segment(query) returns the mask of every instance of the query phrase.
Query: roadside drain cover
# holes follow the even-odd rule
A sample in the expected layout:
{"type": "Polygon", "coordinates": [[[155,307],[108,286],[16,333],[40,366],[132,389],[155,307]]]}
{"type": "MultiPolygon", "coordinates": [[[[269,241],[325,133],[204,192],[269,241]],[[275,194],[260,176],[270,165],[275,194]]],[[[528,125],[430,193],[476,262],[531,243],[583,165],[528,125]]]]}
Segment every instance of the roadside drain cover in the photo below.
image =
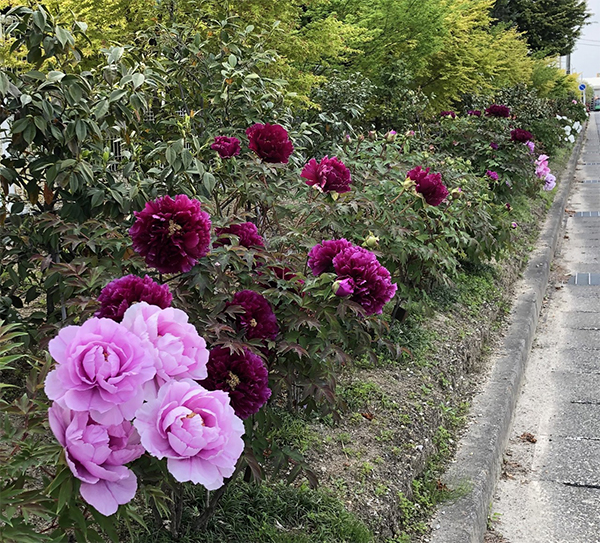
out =
{"type": "Polygon", "coordinates": [[[600,211],[585,211],[581,212],[576,212],[574,216],[575,217],[600,217],[600,211]]]}
{"type": "Polygon", "coordinates": [[[594,273],[577,273],[569,278],[568,284],[579,286],[600,286],[600,274],[594,273]]]}

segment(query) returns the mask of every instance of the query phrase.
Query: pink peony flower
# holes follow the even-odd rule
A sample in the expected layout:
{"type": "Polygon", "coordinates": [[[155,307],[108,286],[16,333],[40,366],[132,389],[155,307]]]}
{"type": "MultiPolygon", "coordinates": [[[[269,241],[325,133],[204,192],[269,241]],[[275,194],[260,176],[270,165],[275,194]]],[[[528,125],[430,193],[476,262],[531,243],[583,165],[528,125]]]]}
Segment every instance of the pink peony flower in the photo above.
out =
{"type": "Polygon", "coordinates": [[[350,171],[337,157],[328,158],[326,155],[318,164],[313,157],[305,166],[301,173],[301,177],[307,179],[306,183],[310,186],[316,186],[323,192],[331,192],[344,193],[350,191],[351,177],[350,171]]]}
{"type": "Polygon", "coordinates": [[[511,131],[511,140],[517,142],[521,142],[525,143],[534,139],[532,133],[526,130],[517,128],[511,131]]]}
{"type": "Polygon", "coordinates": [[[240,145],[240,141],[234,137],[219,136],[215,137],[215,142],[211,145],[211,149],[217,151],[221,158],[230,158],[239,155],[241,149],[240,145]]]}
{"type": "Polygon", "coordinates": [[[289,157],[292,153],[294,149],[292,142],[289,139],[288,133],[282,126],[277,124],[273,125],[266,123],[264,124],[255,124],[246,130],[246,134],[249,139],[249,148],[253,151],[264,161],[270,163],[288,163],[289,157]]]}
{"type": "Polygon", "coordinates": [[[188,316],[184,311],[173,308],[160,309],[160,307],[141,302],[128,309],[123,318],[122,325],[142,340],[148,352],[154,354],[154,361],[156,369],[156,381],[159,386],[172,379],[191,378],[197,380],[206,378],[207,374],[206,366],[209,355],[205,340],[198,333],[195,327],[188,322],[188,316]]]}
{"type": "Polygon", "coordinates": [[[499,177],[497,172],[489,170],[487,170],[486,173],[487,177],[494,181],[498,181],[499,177]]]}
{"type": "Polygon", "coordinates": [[[224,479],[232,475],[237,461],[244,449],[244,442],[242,438],[244,431],[243,423],[234,413],[228,394],[220,390],[210,391],[190,379],[169,381],[161,387],[156,398],[146,403],[137,411],[134,425],[140,435],[142,444],[148,453],[159,459],[167,457],[167,468],[177,481],[201,484],[209,490],[215,490],[223,485],[224,479]]]}
{"type": "Polygon", "coordinates": [[[341,279],[336,281],[333,285],[333,291],[336,296],[343,297],[348,296],[354,293],[356,286],[352,278],[341,279]]]}
{"type": "Polygon", "coordinates": [[[49,352],[57,363],[56,368],[49,373],[45,382],[45,390],[48,398],[57,402],[62,406],[75,411],[89,411],[92,418],[99,423],[108,424],[119,424],[124,420],[131,420],[144,400],[144,396],[140,392],[144,384],[151,380],[156,372],[152,357],[143,346],[141,339],[122,325],[110,319],[100,319],[93,317],[79,326],[66,326],[49,342],[49,352]]]}
{"type": "Polygon", "coordinates": [[[397,285],[392,283],[389,271],[379,263],[376,257],[372,252],[360,247],[352,246],[337,254],[333,260],[334,268],[340,281],[347,279],[353,280],[344,282],[344,288],[352,287],[353,291],[350,299],[360,304],[368,315],[381,313],[384,305],[393,298],[397,289],[397,285]]]}
{"type": "Polygon", "coordinates": [[[95,316],[101,318],[109,318],[117,322],[121,321],[125,312],[133,303],[143,301],[153,305],[157,305],[163,309],[170,306],[172,301],[172,296],[167,284],[160,285],[154,281],[147,275],[143,278],[133,275],[128,275],[111,281],[103,288],[98,298],[101,305],[100,310],[95,313],[95,316]]]}
{"type": "Polygon", "coordinates": [[[62,407],[55,401],[48,411],[50,427],[55,436],[65,450],[66,461],[73,475],[81,481],[80,492],[83,499],[105,516],[113,515],[117,510],[119,505],[127,503],[134,498],[137,488],[137,480],[135,474],[123,465],[142,456],[144,449],[140,443],[140,438],[130,422],[124,421],[116,425],[101,425],[91,419],[88,412],[78,412],[62,407]]]}
{"type": "Polygon", "coordinates": [[[353,245],[345,239],[340,239],[338,240],[325,240],[321,243],[314,246],[310,251],[308,255],[308,264],[314,276],[318,276],[326,272],[333,271],[333,260],[336,255],[343,250],[353,245]]]}
{"type": "Polygon", "coordinates": [[[495,117],[506,118],[510,117],[510,108],[504,105],[492,104],[484,111],[487,116],[495,117]]]}
{"type": "Polygon", "coordinates": [[[429,173],[430,168],[426,168],[426,170],[422,170],[421,166],[418,166],[407,173],[407,177],[416,182],[415,190],[420,193],[428,204],[434,206],[438,206],[445,200],[449,193],[447,189],[443,184],[441,178],[441,174],[437,173],[429,173]]]}
{"type": "Polygon", "coordinates": [[[268,371],[262,359],[250,351],[245,349],[243,354],[236,353],[222,347],[218,347],[211,350],[208,365],[208,378],[199,383],[209,390],[221,390],[229,394],[231,404],[237,416],[244,420],[258,411],[267,402],[271,395],[271,391],[268,387],[268,371]]]}
{"type": "Polygon", "coordinates": [[[546,177],[551,171],[548,165],[548,161],[549,157],[547,155],[541,154],[535,162],[536,169],[535,174],[540,179],[545,179],[546,177]]]}
{"type": "Polygon", "coordinates": [[[136,219],[129,231],[133,241],[133,247],[139,254],[145,258],[147,265],[155,268],[162,273],[176,273],[189,271],[196,263],[198,259],[206,255],[209,251],[211,222],[209,215],[201,210],[201,205],[199,201],[191,199],[183,193],[173,199],[168,195],[147,203],[143,211],[135,212],[136,219]]]}
{"type": "Polygon", "coordinates": [[[556,178],[553,174],[549,173],[545,177],[543,190],[546,191],[550,191],[554,189],[556,185],[556,178]]]}
{"type": "Polygon", "coordinates": [[[528,141],[524,143],[528,148],[531,154],[533,154],[535,149],[535,143],[532,141],[528,141]]]}
{"type": "Polygon", "coordinates": [[[279,328],[276,317],[269,303],[264,296],[251,290],[243,290],[235,294],[227,306],[238,305],[244,309],[244,312],[236,315],[237,323],[244,328],[247,339],[269,339],[274,340],[279,332],[279,328]]]}
{"type": "Polygon", "coordinates": [[[239,237],[239,245],[248,248],[253,246],[260,247],[264,247],[264,239],[258,234],[258,230],[255,224],[251,222],[247,222],[239,224],[233,224],[227,227],[215,229],[215,234],[219,237],[212,246],[219,247],[226,245],[231,245],[231,239],[225,235],[231,234],[239,237]]]}

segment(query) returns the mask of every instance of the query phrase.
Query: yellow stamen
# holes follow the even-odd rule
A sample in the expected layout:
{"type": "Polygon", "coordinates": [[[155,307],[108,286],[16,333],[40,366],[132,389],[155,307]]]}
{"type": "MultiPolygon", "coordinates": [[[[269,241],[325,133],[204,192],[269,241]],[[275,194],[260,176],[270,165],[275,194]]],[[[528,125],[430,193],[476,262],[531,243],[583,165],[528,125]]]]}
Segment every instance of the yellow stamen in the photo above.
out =
{"type": "Polygon", "coordinates": [[[174,235],[178,231],[182,230],[182,226],[172,220],[169,220],[169,226],[168,233],[170,237],[174,235]]]}
{"type": "Polygon", "coordinates": [[[229,386],[231,390],[233,390],[240,384],[240,380],[238,376],[229,371],[229,377],[226,381],[226,382],[229,386]]]}

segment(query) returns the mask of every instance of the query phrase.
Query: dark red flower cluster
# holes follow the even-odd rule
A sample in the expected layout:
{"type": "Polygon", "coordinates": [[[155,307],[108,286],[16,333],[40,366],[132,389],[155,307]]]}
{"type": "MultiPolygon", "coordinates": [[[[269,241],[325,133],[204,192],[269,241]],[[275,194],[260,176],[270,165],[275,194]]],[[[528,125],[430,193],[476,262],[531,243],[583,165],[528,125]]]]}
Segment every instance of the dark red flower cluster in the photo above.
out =
{"type": "Polygon", "coordinates": [[[135,213],[136,220],[129,232],[132,238],[134,250],[144,257],[148,266],[153,267],[163,273],[172,273],[187,272],[196,264],[197,260],[208,253],[210,242],[210,233],[211,223],[209,215],[201,209],[201,205],[199,201],[191,199],[183,193],[173,199],[168,195],[147,203],[143,210],[135,213]]]}
{"type": "Polygon", "coordinates": [[[239,245],[248,248],[253,246],[264,247],[264,240],[258,233],[256,225],[251,222],[244,222],[246,223],[235,224],[222,228],[216,228],[215,232],[217,239],[212,246],[219,247],[231,244],[231,239],[226,235],[230,234],[239,237],[239,245]]]}
{"type": "Polygon", "coordinates": [[[314,275],[318,276],[331,268],[338,276],[334,286],[334,293],[339,296],[350,296],[350,299],[363,307],[367,315],[381,313],[384,305],[392,299],[397,289],[397,285],[392,283],[389,271],[379,263],[375,255],[371,252],[361,247],[355,246],[343,238],[342,240],[327,240],[313,247],[309,254],[309,265],[314,275]]]}
{"type": "Polygon", "coordinates": [[[211,350],[207,365],[208,377],[199,383],[208,390],[222,390],[229,393],[230,402],[238,418],[245,419],[259,411],[262,406],[267,402],[271,395],[271,391],[268,387],[268,370],[260,357],[245,349],[243,354],[231,352],[227,348],[218,347],[211,350]]]}
{"type": "Polygon", "coordinates": [[[143,278],[133,275],[128,275],[109,282],[102,290],[97,300],[101,305],[100,309],[95,313],[95,317],[102,318],[108,318],[120,323],[126,310],[134,303],[143,301],[149,304],[158,306],[162,309],[169,307],[172,302],[172,295],[167,284],[160,285],[147,275],[143,278]]]}
{"type": "Polygon", "coordinates": [[[397,289],[397,285],[391,282],[391,277],[389,271],[379,263],[375,255],[362,247],[352,246],[342,251],[334,257],[333,264],[338,277],[343,283],[344,292],[350,292],[350,299],[361,305],[365,311],[367,315],[380,314],[385,304],[393,298],[397,289]]]}
{"type": "Polygon", "coordinates": [[[480,117],[482,113],[480,110],[469,110],[468,109],[467,114],[471,116],[475,116],[480,117]]]}
{"type": "Polygon", "coordinates": [[[515,142],[523,142],[532,141],[534,138],[531,132],[526,130],[517,128],[511,131],[511,140],[515,142]]]}
{"type": "Polygon", "coordinates": [[[264,124],[255,124],[246,130],[246,134],[249,140],[249,148],[253,151],[264,161],[270,163],[288,163],[289,157],[292,153],[294,149],[287,132],[282,126],[277,124],[273,125],[266,123],[264,124]]]}
{"type": "Polygon", "coordinates": [[[333,272],[333,260],[336,255],[344,249],[353,246],[350,242],[345,239],[340,239],[338,240],[325,240],[321,243],[314,246],[310,251],[308,255],[308,264],[314,276],[318,276],[326,272],[333,272]]]}
{"type": "Polygon", "coordinates": [[[456,113],[453,111],[441,111],[440,113],[440,117],[447,117],[456,118],[456,113]]]}
{"type": "Polygon", "coordinates": [[[510,117],[510,109],[507,105],[491,104],[485,111],[485,115],[492,117],[497,117],[506,118],[510,117]]]}
{"type": "Polygon", "coordinates": [[[215,142],[211,145],[211,149],[216,150],[221,158],[228,158],[239,155],[241,150],[240,142],[241,141],[234,137],[219,136],[215,137],[215,142]]]}
{"type": "Polygon", "coordinates": [[[429,205],[436,206],[440,205],[448,195],[449,193],[445,185],[442,183],[441,174],[437,173],[429,173],[430,169],[429,167],[424,170],[419,166],[418,166],[407,173],[407,177],[416,182],[416,191],[421,194],[425,200],[429,205]]]}
{"type": "Polygon", "coordinates": [[[269,303],[264,296],[251,290],[243,290],[235,294],[227,306],[238,305],[242,307],[244,312],[236,315],[238,325],[244,328],[247,339],[267,339],[274,340],[279,332],[279,328],[276,317],[269,303]]]}
{"type": "Polygon", "coordinates": [[[306,183],[311,186],[317,186],[324,192],[331,192],[344,193],[350,191],[351,177],[350,171],[343,162],[336,157],[328,158],[326,155],[319,164],[313,157],[305,166],[301,173],[301,177],[307,179],[306,183]]]}

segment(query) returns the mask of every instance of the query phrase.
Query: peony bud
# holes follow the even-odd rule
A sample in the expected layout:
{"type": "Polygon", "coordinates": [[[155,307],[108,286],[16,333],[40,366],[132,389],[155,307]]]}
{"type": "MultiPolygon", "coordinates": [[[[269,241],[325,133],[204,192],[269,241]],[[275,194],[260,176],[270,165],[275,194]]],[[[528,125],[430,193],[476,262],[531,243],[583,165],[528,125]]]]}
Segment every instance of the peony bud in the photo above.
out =
{"type": "Polygon", "coordinates": [[[347,296],[353,294],[355,285],[352,278],[348,278],[344,279],[341,279],[334,282],[332,288],[335,295],[342,297],[347,296]]]}
{"type": "Polygon", "coordinates": [[[367,248],[376,248],[378,245],[379,239],[380,238],[375,236],[371,231],[367,237],[366,237],[364,242],[362,245],[367,248]]]}
{"type": "Polygon", "coordinates": [[[395,141],[397,134],[398,133],[394,130],[390,130],[386,135],[385,138],[388,143],[392,143],[395,141]]]}

